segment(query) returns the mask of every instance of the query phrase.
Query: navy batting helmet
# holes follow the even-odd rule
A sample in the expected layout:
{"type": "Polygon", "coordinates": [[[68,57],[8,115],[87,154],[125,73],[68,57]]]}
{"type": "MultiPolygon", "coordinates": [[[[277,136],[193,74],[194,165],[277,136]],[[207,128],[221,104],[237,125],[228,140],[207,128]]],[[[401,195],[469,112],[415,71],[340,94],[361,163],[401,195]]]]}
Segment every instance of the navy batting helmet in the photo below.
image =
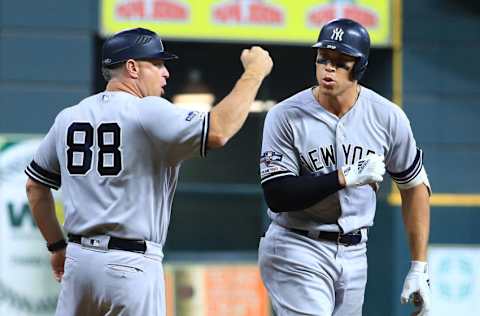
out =
{"type": "Polygon", "coordinates": [[[352,20],[343,18],[331,21],[323,26],[319,34],[317,42],[311,47],[316,48],[323,48],[335,50],[347,55],[357,58],[353,71],[353,78],[358,81],[362,76],[367,68],[370,46],[370,38],[367,30],[360,24],[352,20]]]}
{"type": "Polygon", "coordinates": [[[129,59],[136,59],[143,60],[156,59],[169,60],[179,58],[175,55],[165,51],[161,39],[157,34],[147,29],[141,28],[136,28],[120,32],[107,39],[104,43],[102,51],[102,65],[105,67],[109,67],[126,61],[129,59]]]}

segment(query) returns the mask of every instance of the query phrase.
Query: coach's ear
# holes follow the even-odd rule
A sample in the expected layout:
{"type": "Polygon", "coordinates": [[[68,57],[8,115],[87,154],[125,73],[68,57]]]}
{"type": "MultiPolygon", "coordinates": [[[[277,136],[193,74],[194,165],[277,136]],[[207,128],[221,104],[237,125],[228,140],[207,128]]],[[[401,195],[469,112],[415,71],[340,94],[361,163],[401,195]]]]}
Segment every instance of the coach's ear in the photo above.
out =
{"type": "Polygon", "coordinates": [[[125,63],[125,70],[129,78],[136,79],[140,78],[139,77],[139,67],[138,62],[132,59],[128,59],[125,63]]]}

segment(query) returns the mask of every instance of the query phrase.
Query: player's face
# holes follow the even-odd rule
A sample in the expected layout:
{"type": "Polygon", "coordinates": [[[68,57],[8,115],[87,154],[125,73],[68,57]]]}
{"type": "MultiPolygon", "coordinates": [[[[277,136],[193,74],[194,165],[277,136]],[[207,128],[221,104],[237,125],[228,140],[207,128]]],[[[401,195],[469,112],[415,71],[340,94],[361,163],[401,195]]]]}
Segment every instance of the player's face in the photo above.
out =
{"type": "Polygon", "coordinates": [[[167,84],[167,80],[169,77],[169,73],[165,65],[163,60],[153,60],[149,61],[139,61],[139,69],[140,89],[143,96],[160,96],[164,94],[164,89],[167,84]]]}
{"type": "Polygon", "coordinates": [[[341,53],[337,51],[328,49],[319,49],[318,51],[316,65],[316,75],[319,86],[320,92],[328,95],[337,96],[341,94],[351,87],[354,87],[354,82],[351,78],[351,73],[355,63],[355,58],[341,53]]]}

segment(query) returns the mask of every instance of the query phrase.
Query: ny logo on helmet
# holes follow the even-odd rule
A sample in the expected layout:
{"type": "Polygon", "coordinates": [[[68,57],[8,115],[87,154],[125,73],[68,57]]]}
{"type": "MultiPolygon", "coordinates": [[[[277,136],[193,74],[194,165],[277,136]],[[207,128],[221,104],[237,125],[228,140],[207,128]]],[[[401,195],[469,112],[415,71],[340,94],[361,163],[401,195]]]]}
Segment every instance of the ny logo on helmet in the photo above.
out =
{"type": "Polygon", "coordinates": [[[340,28],[335,28],[332,33],[331,37],[329,37],[333,40],[338,41],[342,41],[342,37],[344,33],[344,31],[340,28]]]}

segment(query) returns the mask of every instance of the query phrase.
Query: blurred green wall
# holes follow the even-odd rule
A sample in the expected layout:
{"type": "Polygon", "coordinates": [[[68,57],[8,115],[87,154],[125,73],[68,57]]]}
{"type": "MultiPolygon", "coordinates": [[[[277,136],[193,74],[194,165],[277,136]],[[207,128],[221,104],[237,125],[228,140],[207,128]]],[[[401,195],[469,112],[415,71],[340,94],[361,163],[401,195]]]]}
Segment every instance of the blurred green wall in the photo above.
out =
{"type": "Polygon", "coordinates": [[[69,1],[47,0],[38,1],[24,0],[0,0],[0,132],[19,133],[47,132],[58,112],[67,105],[74,104],[89,93],[93,86],[93,63],[95,54],[92,43],[97,26],[97,0],[69,1]]]}

